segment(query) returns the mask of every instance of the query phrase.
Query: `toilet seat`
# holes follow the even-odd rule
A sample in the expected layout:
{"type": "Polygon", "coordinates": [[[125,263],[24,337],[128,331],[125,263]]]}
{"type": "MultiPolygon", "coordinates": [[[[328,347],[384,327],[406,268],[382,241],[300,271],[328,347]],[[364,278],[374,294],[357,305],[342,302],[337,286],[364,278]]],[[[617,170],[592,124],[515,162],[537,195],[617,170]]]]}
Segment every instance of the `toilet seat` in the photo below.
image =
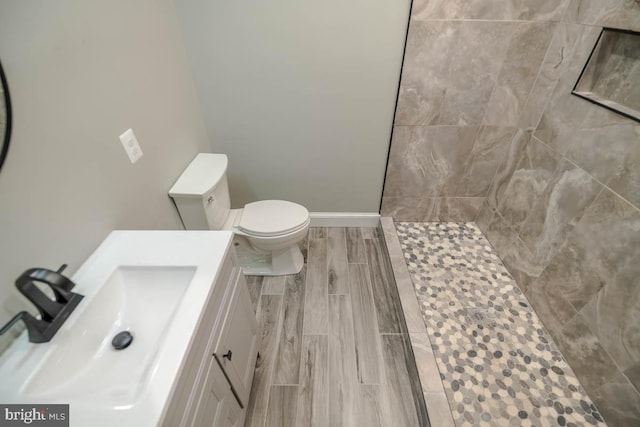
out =
{"type": "Polygon", "coordinates": [[[303,206],[292,202],[279,200],[264,200],[250,203],[244,206],[240,220],[237,226],[238,230],[249,235],[259,237],[273,237],[293,233],[307,226],[310,220],[308,210],[303,206]]]}

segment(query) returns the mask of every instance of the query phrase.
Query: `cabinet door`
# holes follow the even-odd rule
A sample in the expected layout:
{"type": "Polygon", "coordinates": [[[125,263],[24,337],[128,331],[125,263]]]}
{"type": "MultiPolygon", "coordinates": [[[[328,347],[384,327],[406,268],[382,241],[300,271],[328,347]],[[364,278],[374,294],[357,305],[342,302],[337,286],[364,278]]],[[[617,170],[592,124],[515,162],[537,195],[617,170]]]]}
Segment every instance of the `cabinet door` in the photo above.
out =
{"type": "MultiPolygon", "coordinates": [[[[242,410],[239,405],[236,399],[232,395],[228,401],[229,405],[225,409],[224,413],[221,412],[221,415],[219,419],[217,417],[215,422],[214,427],[241,427],[242,419],[242,410]]],[[[229,392],[230,396],[231,394],[230,390],[229,392]]]]}
{"type": "Polygon", "coordinates": [[[224,375],[217,362],[211,356],[209,371],[201,394],[196,405],[196,409],[192,426],[197,427],[216,427],[224,425],[224,420],[228,419],[231,405],[229,404],[237,404],[236,400],[231,391],[229,384],[224,375]]]}
{"type": "Polygon", "coordinates": [[[214,349],[214,354],[232,386],[242,406],[246,407],[253,378],[257,353],[257,322],[244,277],[240,273],[234,287],[233,293],[226,316],[221,335],[214,349]]]}
{"type": "Polygon", "coordinates": [[[218,365],[212,354],[214,346],[217,341],[223,325],[223,317],[226,312],[225,296],[231,292],[231,286],[237,279],[239,268],[233,256],[233,251],[225,260],[220,268],[217,283],[210,292],[200,320],[180,371],[179,375],[176,379],[176,384],[169,401],[166,413],[161,423],[162,427],[185,427],[193,425],[198,404],[206,387],[205,383],[209,380],[211,363],[218,365]]]}

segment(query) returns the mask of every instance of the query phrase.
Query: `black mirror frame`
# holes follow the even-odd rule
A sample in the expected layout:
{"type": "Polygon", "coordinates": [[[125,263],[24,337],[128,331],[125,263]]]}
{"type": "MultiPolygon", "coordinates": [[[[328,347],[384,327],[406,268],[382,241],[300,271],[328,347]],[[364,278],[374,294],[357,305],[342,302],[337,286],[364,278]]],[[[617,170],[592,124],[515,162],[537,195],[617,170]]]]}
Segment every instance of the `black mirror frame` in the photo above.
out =
{"type": "Polygon", "coordinates": [[[0,170],[1,170],[6,158],[9,149],[9,145],[12,129],[12,110],[9,89],[7,81],[1,62],[0,63],[0,82],[2,85],[4,92],[5,103],[6,111],[6,127],[4,136],[4,140],[2,142],[2,147],[0,153],[0,170]]]}

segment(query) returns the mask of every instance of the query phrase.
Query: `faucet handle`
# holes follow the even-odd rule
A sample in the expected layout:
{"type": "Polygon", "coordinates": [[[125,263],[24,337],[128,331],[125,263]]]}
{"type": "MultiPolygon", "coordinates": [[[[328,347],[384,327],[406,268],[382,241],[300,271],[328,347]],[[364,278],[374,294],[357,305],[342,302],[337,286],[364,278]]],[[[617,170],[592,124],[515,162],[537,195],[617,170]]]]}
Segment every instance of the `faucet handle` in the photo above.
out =
{"type": "Polygon", "coordinates": [[[61,274],[66,268],[68,264],[63,264],[56,272],[45,268],[35,268],[26,271],[24,275],[31,279],[45,283],[50,286],[54,293],[58,302],[67,302],[70,296],[70,292],[76,285],[67,277],[61,274]]]}
{"type": "MultiPolygon", "coordinates": [[[[16,286],[21,293],[37,306],[43,320],[51,322],[62,309],[66,303],[68,303],[75,294],[70,291],[75,285],[72,281],[58,272],[42,268],[33,268],[25,271],[15,282],[16,286]],[[55,301],[46,296],[33,282],[40,282],[49,286],[55,295],[55,301]]],[[[64,268],[61,267],[60,271],[64,268]]]]}
{"type": "Polygon", "coordinates": [[[40,313],[40,319],[37,318],[25,311],[19,313],[0,329],[2,335],[21,318],[25,323],[29,333],[29,341],[36,343],[46,342],[51,339],[82,299],[82,295],[70,291],[75,285],[71,280],[61,274],[67,265],[63,265],[56,271],[40,268],[27,269],[16,281],[15,285],[22,294],[35,305],[40,313]],[[48,285],[55,295],[55,301],[47,295],[35,284],[38,282],[48,285]]]}
{"type": "Polygon", "coordinates": [[[67,267],[67,264],[62,264],[54,274],[56,278],[55,284],[50,282],[49,283],[53,290],[55,295],[58,302],[67,302],[71,295],[70,291],[75,287],[75,283],[74,283],[69,279],[65,276],[61,274],[67,267]]]}

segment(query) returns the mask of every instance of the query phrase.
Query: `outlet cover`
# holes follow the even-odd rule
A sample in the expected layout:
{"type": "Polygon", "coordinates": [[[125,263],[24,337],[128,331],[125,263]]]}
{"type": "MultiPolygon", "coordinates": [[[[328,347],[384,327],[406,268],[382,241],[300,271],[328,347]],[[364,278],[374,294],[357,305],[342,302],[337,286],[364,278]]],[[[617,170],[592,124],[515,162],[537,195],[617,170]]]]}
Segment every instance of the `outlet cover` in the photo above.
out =
{"type": "Polygon", "coordinates": [[[130,159],[131,163],[136,163],[143,155],[143,153],[135,135],[132,129],[129,129],[120,136],[120,140],[122,144],[125,151],[130,159]]]}

